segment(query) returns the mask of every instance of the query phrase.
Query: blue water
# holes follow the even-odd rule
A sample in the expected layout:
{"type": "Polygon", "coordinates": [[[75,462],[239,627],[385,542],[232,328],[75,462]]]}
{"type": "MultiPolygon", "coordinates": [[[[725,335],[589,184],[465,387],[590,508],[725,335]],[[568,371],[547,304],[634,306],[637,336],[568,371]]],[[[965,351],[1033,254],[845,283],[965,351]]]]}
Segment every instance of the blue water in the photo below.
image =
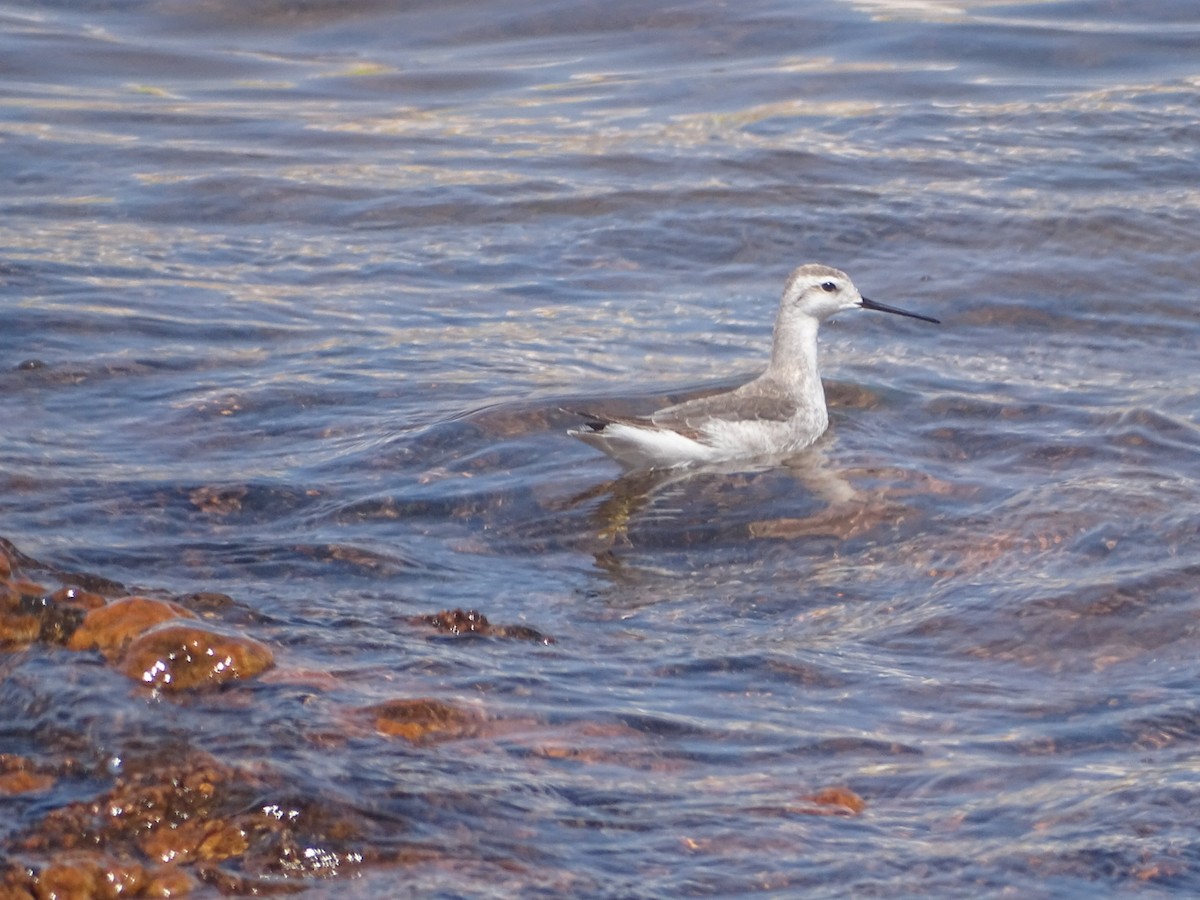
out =
{"type": "Polygon", "coordinates": [[[326,870],[296,878],[313,893],[395,896],[1080,896],[1200,891],[1197,801],[1200,434],[1195,348],[1200,344],[1200,16],[1191,3],[997,3],[487,4],[454,4],[12,3],[0,6],[0,424],[0,534],[54,572],[88,572],[144,592],[229,594],[216,620],[272,646],[279,666],[266,678],[220,695],[156,700],[94,656],[42,646],[3,655],[1,751],[86,768],[38,798],[7,801],[1,853],[21,863],[18,840],[55,807],[99,796],[112,783],[105,761],[195,750],[266,775],[271,803],[307,795],[366,823],[326,870]],[[614,463],[564,434],[578,405],[640,411],[756,372],[786,273],[809,260],[845,268],[867,296],[942,318],[942,326],[849,312],[822,329],[823,368],[833,407],[831,434],[797,465],[669,480],[623,479],[614,463]],[[482,724],[469,736],[417,746],[347,726],[352,710],[403,697],[433,697],[474,711],[482,724]],[[438,636],[410,619],[457,606],[552,636],[555,642],[438,636]],[[866,802],[861,815],[809,816],[802,798],[844,784],[866,802]]]}

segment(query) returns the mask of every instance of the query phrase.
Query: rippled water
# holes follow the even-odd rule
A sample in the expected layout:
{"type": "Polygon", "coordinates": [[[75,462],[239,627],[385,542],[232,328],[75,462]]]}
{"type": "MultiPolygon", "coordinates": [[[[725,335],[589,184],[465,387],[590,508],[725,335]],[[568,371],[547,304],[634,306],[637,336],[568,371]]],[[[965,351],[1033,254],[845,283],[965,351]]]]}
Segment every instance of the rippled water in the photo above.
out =
{"type": "MultiPolygon", "coordinates": [[[[252,782],[240,804],[315,819],[298,868],[233,856],[222,870],[363,896],[1019,895],[1200,892],[1199,798],[1200,326],[1200,12],[1189,2],[756,2],[734,4],[234,3],[214,1],[0,5],[0,237],[0,528],[43,584],[119,582],[104,593],[168,594],[214,623],[272,647],[276,668],[255,681],[183,698],[149,694],[99,657],[41,641],[0,655],[1,749],[54,774],[54,787],[1,798],[0,855],[17,867],[45,864],[30,843],[57,809],[94,799],[163,760],[203,753],[252,782]],[[940,328],[887,316],[844,314],[821,331],[833,426],[820,446],[789,467],[634,478],[564,433],[581,403],[635,411],[748,376],[761,364],[780,289],[791,267],[811,260],[846,268],[866,295],[942,318],[940,328]],[[438,700],[473,723],[442,739],[411,741],[361,722],[363,709],[412,697],[438,700]],[[431,613],[476,609],[508,635],[458,638],[428,625],[431,613]]],[[[220,874],[187,872],[194,896],[217,893],[220,874]]]]}

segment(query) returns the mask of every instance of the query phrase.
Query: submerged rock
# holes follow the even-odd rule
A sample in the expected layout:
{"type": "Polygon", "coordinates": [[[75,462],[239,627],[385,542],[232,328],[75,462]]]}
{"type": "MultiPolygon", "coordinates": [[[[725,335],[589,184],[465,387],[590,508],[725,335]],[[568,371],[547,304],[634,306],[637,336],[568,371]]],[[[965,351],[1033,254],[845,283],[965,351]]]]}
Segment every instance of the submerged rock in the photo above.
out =
{"type": "Polygon", "coordinates": [[[364,712],[371,716],[374,729],[383,735],[399,737],[412,743],[430,743],[474,736],[478,732],[483,720],[479,714],[436,699],[426,698],[411,699],[396,699],[365,708],[364,712]]]}
{"type": "Polygon", "coordinates": [[[440,631],[455,635],[470,635],[533,641],[545,644],[556,643],[553,638],[527,626],[516,626],[494,625],[480,611],[457,609],[445,610],[431,615],[412,617],[409,621],[415,625],[428,625],[440,631]]]}
{"type": "Polygon", "coordinates": [[[143,635],[130,644],[118,663],[119,670],[128,677],[161,690],[172,692],[215,687],[239,680],[256,677],[274,664],[273,654],[267,646],[250,638],[223,634],[199,626],[180,624],[164,626],[143,635]]]}
{"type": "Polygon", "coordinates": [[[122,650],[136,638],[164,622],[176,619],[195,619],[194,615],[183,607],[171,602],[140,597],[127,597],[89,611],[82,623],[67,643],[68,648],[75,650],[99,650],[109,659],[119,656],[122,650]]]}

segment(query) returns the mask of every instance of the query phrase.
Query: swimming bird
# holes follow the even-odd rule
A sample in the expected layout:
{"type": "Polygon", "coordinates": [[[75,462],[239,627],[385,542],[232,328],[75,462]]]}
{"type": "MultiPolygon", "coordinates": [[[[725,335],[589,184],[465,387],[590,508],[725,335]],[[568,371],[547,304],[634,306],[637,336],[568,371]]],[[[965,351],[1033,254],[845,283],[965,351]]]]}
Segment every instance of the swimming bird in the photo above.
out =
{"type": "Polygon", "coordinates": [[[774,329],[770,359],[763,374],[735,389],[666,407],[646,417],[622,416],[567,410],[584,418],[584,425],[567,433],[599,449],[629,469],[654,469],[794,453],[814,443],[828,427],[828,414],[818,366],[817,336],[820,323],[840,311],[857,308],[882,311],[938,324],[940,320],[865,299],[843,271],[823,265],[806,263],[793,271],[786,282],[774,329]]]}

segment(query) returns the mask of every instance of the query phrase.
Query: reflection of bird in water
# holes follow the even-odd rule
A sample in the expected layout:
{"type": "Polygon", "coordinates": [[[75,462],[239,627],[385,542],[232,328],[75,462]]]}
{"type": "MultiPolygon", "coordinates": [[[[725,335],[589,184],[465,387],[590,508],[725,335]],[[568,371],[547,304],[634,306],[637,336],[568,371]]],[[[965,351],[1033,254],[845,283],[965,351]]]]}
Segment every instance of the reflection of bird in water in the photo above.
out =
{"type": "Polygon", "coordinates": [[[583,413],[585,425],[568,433],[600,449],[630,469],[656,469],[757,457],[784,456],[810,446],[828,427],[828,414],[818,366],[817,335],[820,323],[839,311],[855,308],[873,309],[936,323],[935,319],[864,299],[844,272],[822,265],[811,264],[798,267],[787,280],[776,322],[770,360],[763,374],[736,389],[670,406],[645,418],[583,413]]]}
{"type": "Polygon", "coordinates": [[[591,514],[601,546],[596,550],[597,565],[614,571],[623,567],[615,553],[617,547],[660,540],[691,542],[684,535],[696,536],[717,529],[751,538],[831,537],[838,540],[848,540],[905,514],[905,508],[886,496],[887,492],[865,496],[853,487],[846,473],[831,467],[820,449],[788,458],[780,467],[732,462],[695,467],[633,471],[592,487],[570,499],[568,507],[598,501],[591,514]],[[759,504],[780,492],[779,479],[796,481],[813,504],[810,513],[781,518],[759,504]],[[713,512],[731,503],[737,506],[747,497],[758,497],[749,504],[759,515],[750,520],[711,518],[713,512]],[[637,542],[630,534],[636,528],[642,535],[637,542]],[[695,517],[703,509],[703,518],[695,517]]]}

